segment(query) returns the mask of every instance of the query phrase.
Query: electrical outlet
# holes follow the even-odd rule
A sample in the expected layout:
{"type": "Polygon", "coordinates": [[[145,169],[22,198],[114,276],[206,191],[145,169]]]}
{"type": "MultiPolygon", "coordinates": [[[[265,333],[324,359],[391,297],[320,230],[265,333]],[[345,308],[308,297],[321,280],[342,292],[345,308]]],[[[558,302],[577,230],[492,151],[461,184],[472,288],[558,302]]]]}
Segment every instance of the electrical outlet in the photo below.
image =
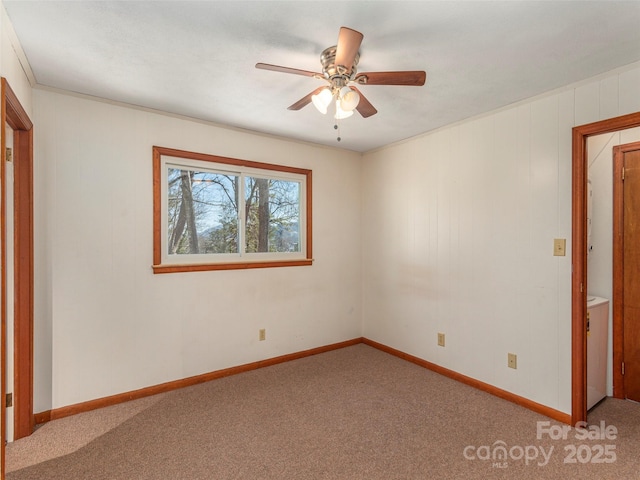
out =
{"type": "Polygon", "coordinates": [[[508,353],[508,367],[510,368],[517,369],[517,355],[512,353],[508,353]]]}
{"type": "Polygon", "coordinates": [[[445,334],[443,333],[438,333],[438,338],[437,343],[438,341],[438,346],[444,347],[445,345],[445,334]]]}
{"type": "Polygon", "coordinates": [[[266,329],[260,329],[259,332],[259,341],[263,341],[266,340],[266,329]]]}

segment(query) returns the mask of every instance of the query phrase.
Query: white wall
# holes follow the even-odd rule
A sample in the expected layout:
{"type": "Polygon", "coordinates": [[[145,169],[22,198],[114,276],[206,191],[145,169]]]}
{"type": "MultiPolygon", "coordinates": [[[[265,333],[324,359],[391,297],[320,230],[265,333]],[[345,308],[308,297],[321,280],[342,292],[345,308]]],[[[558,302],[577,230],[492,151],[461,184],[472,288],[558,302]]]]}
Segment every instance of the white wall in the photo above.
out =
{"type": "Polygon", "coordinates": [[[363,289],[364,336],[561,411],[571,413],[571,127],[640,110],[640,64],[616,72],[470,120],[365,155],[363,167],[363,289]],[[567,238],[567,256],[553,257],[553,238],[567,238]],[[518,355],[518,370],[507,368],[507,353],[518,355]],[[446,348],[437,347],[437,332],[446,333],[446,348]]]}
{"type": "Polygon", "coordinates": [[[613,224],[613,146],[640,141],[640,127],[621,131],[591,137],[587,139],[588,165],[589,178],[592,183],[593,196],[592,251],[588,258],[588,290],[589,294],[609,299],[609,313],[607,369],[607,395],[613,395],[612,359],[612,276],[613,260],[612,256],[613,244],[612,234],[613,224]]]}
{"type": "Polygon", "coordinates": [[[6,78],[9,84],[21,103],[27,114],[31,115],[32,109],[32,99],[31,86],[32,74],[21,47],[18,41],[5,9],[0,0],[0,75],[6,78]]]}
{"type": "Polygon", "coordinates": [[[42,213],[36,220],[36,301],[41,313],[34,326],[40,335],[36,348],[35,412],[63,406],[358,337],[362,330],[360,237],[361,213],[361,155],[350,152],[282,140],[39,89],[34,90],[36,210],[42,213]],[[313,169],[313,266],[153,275],[152,270],[152,145],[313,169]],[[267,341],[258,342],[258,329],[266,327],[267,341]],[[42,367],[49,366],[48,379],[42,367]]]}

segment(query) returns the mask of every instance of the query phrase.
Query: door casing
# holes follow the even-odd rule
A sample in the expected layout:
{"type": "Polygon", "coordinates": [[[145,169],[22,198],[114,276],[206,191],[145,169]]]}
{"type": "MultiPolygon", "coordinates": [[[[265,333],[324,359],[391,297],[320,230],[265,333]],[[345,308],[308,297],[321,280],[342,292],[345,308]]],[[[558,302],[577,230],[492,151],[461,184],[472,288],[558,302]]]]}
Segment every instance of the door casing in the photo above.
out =
{"type": "Polygon", "coordinates": [[[571,288],[572,292],[572,396],[571,419],[573,426],[578,422],[587,421],[587,404],[586,391],[587,387],[586,362],[587,349],[586,344],[587,249],[587,179],[588,167],[586,142],[588,137],[636,127],[640,126],[640,112],[626,115],[575,127],[572,131],[572,282],[571,288]]]}
{"type": "MultiPolygon", "coordinates": [[[[29,435],[33,430],[34,425],[33,404],[33,175],[33,124],[6,79],[2,78],[0,82],[0,119],[2,123],[0,143],[0,190],[4,196],[6,189],[6,124],[13,129],[13,156],[16,191],[14,198],[14,248],[15,276],[14,353],[15,362],[14,383],[14,438],[29,435]]],[[[5,395],[6,391],[7,293],[7,246],[6,199],[2,198],[0,210],[0,254],[1,258],[0,279],[0,317],[1,321],[0,336],[1,347],[0,412],[2,419],[0,431],[0,479],[4,479],[6,427],[5,425],[6,413],[5,395]]]]}

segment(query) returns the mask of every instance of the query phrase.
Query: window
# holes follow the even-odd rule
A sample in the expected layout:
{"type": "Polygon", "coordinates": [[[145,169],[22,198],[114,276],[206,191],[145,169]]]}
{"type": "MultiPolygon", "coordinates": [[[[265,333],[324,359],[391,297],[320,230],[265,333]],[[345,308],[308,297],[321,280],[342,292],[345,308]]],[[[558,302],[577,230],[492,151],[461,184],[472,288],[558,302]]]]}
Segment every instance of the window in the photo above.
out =
{"type": "Polygon", "coordinates": [[[311,265],[311,253],[311,170],[208,155],[153,146],[154,204],[154,273],[163,273],[210,270],[311,265]]]}

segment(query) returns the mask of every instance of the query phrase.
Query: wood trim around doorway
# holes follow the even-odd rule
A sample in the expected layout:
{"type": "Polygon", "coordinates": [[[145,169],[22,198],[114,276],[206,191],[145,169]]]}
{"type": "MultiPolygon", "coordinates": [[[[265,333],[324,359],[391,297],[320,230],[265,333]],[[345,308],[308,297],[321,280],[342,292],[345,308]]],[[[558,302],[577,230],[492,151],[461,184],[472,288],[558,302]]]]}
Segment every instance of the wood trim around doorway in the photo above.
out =
{"type": "MultiPolygon", "coordinates": [[[[6,188],[6,126],[13,128],[13,152],[15,193],[14,202],[14,262],[15,266],[14,359],[15,370],[14,377],[14,406],[21,406],[13,410],[17,415],[14,424],[14,439],[31,434],[34,426],[33,405],[33,178],[33,125],[22,105],[4,77],[0,81],[1,99],[0,117],[2,122],[0,149],[0,190],[5,196],[6,188]]],[[[0,253],[2,266],[0,270],[0,298],[2,375],[0,390],[0,413],[3,419],[0,435],[0,478],[4,478],[5,443],[6,437],[6,404],[5,397],[7,381],[6,377],[7,305],[7,248],[6,199],[2,199],[0,211],[0,253]]]]}
{"type": "Polygon", "coordinates": [[[34,431],[35,424],[33,412],[33,349],[34,267],[33,256],[34,252],[33,217],[33,129],[25,130],[14,129],[14,145],[13,149],[14,179],[14,303],[14,440],[28,436],[34,431]]]}
{"type": "Polygon", "coordinates": [[[587,420],[586,377],[586,306],[587,284],[587,241],[586,237],[587,227],[587,149],[586,144],[587,138],[591,136],[623,130],[640,126],[640,111],[631,114],[575,127],[572,133],[572,262],[573,269],[572,280],[572,415],[572,424],[587,420]]]}

